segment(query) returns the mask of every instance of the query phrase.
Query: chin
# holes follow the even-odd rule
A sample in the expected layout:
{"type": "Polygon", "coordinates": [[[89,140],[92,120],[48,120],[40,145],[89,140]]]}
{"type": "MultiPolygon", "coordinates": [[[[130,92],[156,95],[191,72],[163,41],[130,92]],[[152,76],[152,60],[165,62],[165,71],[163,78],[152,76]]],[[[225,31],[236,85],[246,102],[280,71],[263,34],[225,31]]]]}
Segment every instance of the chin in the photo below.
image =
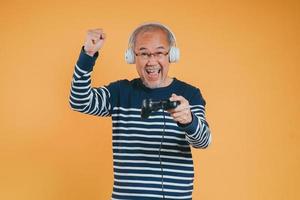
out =
{"type": "Polygon", "coordinates": [[[143,81],[144,85],[147,87],[152,89],[161,87],[161,82],[156,82],[152,83],[154,82],[148,83],[150,82],[143,81]]]}

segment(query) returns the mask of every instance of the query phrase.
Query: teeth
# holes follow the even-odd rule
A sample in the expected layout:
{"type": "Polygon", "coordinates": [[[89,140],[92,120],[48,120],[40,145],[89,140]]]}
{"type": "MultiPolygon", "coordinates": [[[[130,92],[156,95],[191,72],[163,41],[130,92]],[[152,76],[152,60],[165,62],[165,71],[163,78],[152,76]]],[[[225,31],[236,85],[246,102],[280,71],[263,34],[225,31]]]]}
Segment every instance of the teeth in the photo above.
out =
{"type": "Polygon", "coordinates": [[[147,73],[158,73],[162,70],[159,68],[147,68],[145,69],[147,73]]]}

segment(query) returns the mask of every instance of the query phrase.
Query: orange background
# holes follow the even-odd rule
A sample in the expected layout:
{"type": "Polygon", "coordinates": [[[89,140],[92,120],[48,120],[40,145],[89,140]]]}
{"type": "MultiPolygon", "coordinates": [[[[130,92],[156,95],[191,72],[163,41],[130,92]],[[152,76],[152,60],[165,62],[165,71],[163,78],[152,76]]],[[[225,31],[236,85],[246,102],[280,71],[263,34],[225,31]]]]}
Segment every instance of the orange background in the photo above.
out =
{"type": "Polygon", "coordinates": [[[111,139],[111,120],[107,118],[100,118],[71,111],[68,101],[72,73],[87,29],[101,27],[106,31],[107,39],[92,76],[94,86],[100,86],[118,79],[137,77],[135,67],[125,64],[123,57],[131,31],[140,24],[147,21],[159,21],[168,25],[176,35],[178,45],[182,54],[180,63],[171,65],[170,75],[200,87],[207,102],[207,117],[213,133],[213,143],[207,150],[193,150],[195,165],[195,179],[194,200],[293,200],[300,199],[300,143],[299,130],[300,96],[299,92],[300,12],[300,1],[242,1],[238,0],[214,1],[168,1],[164,0],[140,1],[102,1],[98,0],[82,1],[21,1],[9,0],[1,3],[0,62],[1,71],[0,86],[1,91],[0,106],[1,113],[0,136],[0,200],[104,200],[110,198],[113,181],[111,139]]]}

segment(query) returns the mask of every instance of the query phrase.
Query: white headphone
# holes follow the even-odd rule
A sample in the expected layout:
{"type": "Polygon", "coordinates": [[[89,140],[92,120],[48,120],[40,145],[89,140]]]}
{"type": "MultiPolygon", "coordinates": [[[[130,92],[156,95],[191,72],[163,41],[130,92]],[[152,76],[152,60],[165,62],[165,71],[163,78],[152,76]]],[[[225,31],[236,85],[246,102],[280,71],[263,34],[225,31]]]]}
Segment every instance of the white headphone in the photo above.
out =
{"type": "Polygon", "coordinates": [[[154,26],[159,27],[167,31],[168,33],[168,39],[170,36],[171,44],[171,45],[168,56],[169,57],[169,61],[170,63],[174,63],[178,61],[180,56],[180,52],[178,48],[176,46],[176,40],[175,36],[171,30],[167,27],[164,25],[160,23],[145,23],[136,28],[132,33],[129,39],[128,48],[125,53],[125,59],[128,64],[134,64],[135,62],[135,55],[133,47],[137,34],[141,28],[145,27],[146,26],[154,26]]]}

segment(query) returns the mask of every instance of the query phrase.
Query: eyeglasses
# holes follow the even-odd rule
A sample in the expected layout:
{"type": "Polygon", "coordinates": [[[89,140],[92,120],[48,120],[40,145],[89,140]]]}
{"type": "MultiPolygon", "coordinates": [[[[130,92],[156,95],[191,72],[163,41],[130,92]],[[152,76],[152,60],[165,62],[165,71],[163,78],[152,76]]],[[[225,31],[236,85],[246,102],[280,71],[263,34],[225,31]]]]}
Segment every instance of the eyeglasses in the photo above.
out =
{"type": "Polygon", "coordinates": [[[142,59],[147,60],[151,59],[152,54],[154,58],[157,59],[162,59],[166,57],[169,53],[170,52],[156,52],[152,53],[148,52],[138,52],[140,53],[135,53],[136,56],[140,56],[142,59]]]}

